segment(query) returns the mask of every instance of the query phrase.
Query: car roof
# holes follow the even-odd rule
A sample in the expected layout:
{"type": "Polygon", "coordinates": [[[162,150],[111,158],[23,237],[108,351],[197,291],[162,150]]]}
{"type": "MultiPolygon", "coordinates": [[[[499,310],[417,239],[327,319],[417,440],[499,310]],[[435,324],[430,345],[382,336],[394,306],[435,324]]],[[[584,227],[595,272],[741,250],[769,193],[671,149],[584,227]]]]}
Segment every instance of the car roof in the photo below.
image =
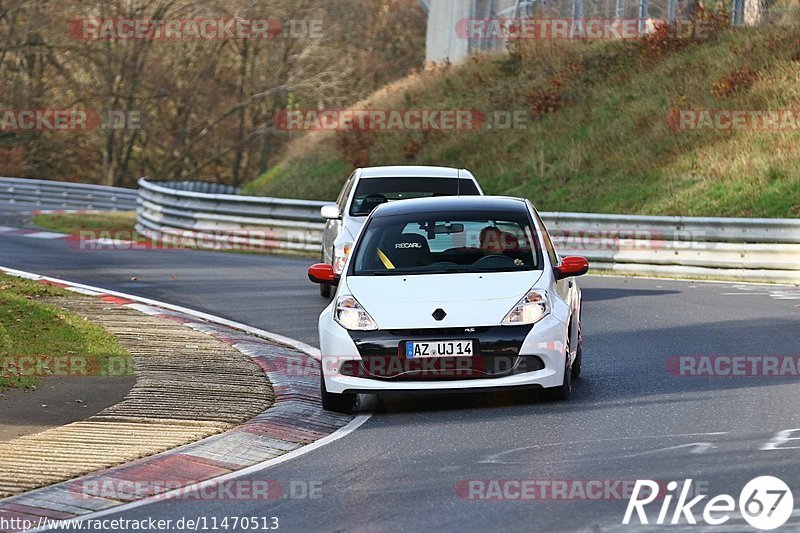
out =
{"type": "Polygon", "coordinates": [[[401,200],[383,204],[377,207],[372,214],[373,218],[401,214],[422,213],[444,211],[452,212],[465,211],[527,212],[526,200],[522,198],[495,196],[439,196],[433,197],[401,200]]]}
{"type": "Polygon", "coordinates": [[[376,178],[393,177],[397,178],[408,177],[454,178],[460,177],[465,178],[473,178],[472,174],[467,170],[448,167],[426,166],[412,166],[385,166],[367,167],[359,169],[359,178],[376,178]]]}

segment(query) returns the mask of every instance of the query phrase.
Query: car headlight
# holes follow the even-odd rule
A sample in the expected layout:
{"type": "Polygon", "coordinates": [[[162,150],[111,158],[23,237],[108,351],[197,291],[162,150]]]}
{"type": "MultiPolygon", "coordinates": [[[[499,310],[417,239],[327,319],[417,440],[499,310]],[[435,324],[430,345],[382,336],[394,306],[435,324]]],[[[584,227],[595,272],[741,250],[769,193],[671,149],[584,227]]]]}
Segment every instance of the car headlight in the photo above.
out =
{"type": "Polygon", "coordinates": [[[358,330],[365,331],[378,329],[378,325],[353,296],[348,295],[337,298],[336,304],[333,315],[336,322],[348,330],[358,330]]]}
{"type": "Polygon", "coordinates": [[[548,296],[545,291],[531,290],[512,308],[503,320],[501,325],[521,325],[534,324],[540,321],[550,313],[550,305],[548,296]]]}
{"type": "Polygon", "coordinates": [[[349,256],[352,249],[352,243],[346,243],[340,246],[338,244],[334,249],[333,265],[334,274],[341,275],[344,269],[347,259],[349,256]]]}

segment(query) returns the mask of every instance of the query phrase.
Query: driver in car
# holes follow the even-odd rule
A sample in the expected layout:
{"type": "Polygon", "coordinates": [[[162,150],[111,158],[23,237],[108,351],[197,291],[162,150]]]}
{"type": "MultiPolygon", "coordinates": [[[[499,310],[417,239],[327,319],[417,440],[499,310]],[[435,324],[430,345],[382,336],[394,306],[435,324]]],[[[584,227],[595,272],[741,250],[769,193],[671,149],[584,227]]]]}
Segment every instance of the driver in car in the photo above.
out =
{"type": "Polygon", "coordinates": [[[493,226],[488,226],[481,231],[480,238],[480,248],[484,256],[501,255],[512,258],[517,266],[521,266],[524,262],[514,253],[520,250],[519,240],[511,233],[504,232],[493,226]]]}

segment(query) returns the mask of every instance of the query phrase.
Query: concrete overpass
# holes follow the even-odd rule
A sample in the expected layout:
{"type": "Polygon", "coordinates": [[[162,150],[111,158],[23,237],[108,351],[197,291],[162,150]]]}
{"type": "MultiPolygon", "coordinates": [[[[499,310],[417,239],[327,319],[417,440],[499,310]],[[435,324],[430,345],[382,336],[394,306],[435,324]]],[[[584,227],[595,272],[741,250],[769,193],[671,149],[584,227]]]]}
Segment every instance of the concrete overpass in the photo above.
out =
{"type": "Polygon", "coordinates": [[[464,59],[474,52],[484,51],[503,46],[503,42],[470,40],[456,31],[456,27],[459,21],[470,19],[500,17],[512,17],[520,16],[525,7],[533,3],[529,0],[418,0],[420,4],[428,14],[426,45],[426,59],[430,61],[442,62],[448,59],[452,62],[457,62],[464,59]]]}
{"type": "MultiPolygon", "coordinates": [[[[566,18],[577,19],[592,18],[609,19],[614,18],[637,19],[641,21],[640,31],[644,30],[646,20],[651,18],[665,20],[688,18],[690,0],[417,0],[428,15],[426,43],[426,60],[440,62],[448,60],[454,63],[463,60],[473,53],[502,49],[506,43],[499,40],[467,38],[463,31],[456,31],[460,20],[464,25],[468,19],[513,18],[531,16],[543,16],[547,18],[566,18]]],[[[734,0],[731,23],[735,25],[755,25],[760,22],[766,10],[760,0],[734,0]]]]}

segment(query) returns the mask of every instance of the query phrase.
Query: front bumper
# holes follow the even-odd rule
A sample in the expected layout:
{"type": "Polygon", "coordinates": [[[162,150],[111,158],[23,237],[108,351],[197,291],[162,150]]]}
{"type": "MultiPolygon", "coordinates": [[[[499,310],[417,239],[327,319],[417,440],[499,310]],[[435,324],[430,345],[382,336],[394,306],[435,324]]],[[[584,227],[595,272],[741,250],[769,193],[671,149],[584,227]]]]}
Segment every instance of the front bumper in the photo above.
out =
{"type": "Polygon", "coordinates": [[[457,331],[397,331],[349,332],[332,320],[327,309],[320,317],[320,336],[323,372],[327,390],[332,393],[375,393],[385,391],[444,391],[490,389],[522,387],[557,387],[563,383],[566,352],[567,326],[550,314],[534,326],[494,327],[475,328],[476,332],[469,332],[462,328],[457,331]],[[450,358],[446,360],[408,361],[403,354],[404,341],[422,341],[427,340],[475,340],[476,355],[471,358],[450,358]],[[440,362],[440,368],[430,366],[440,362]],[[423,368],[414,365],[428,365],[423,368]]]}

